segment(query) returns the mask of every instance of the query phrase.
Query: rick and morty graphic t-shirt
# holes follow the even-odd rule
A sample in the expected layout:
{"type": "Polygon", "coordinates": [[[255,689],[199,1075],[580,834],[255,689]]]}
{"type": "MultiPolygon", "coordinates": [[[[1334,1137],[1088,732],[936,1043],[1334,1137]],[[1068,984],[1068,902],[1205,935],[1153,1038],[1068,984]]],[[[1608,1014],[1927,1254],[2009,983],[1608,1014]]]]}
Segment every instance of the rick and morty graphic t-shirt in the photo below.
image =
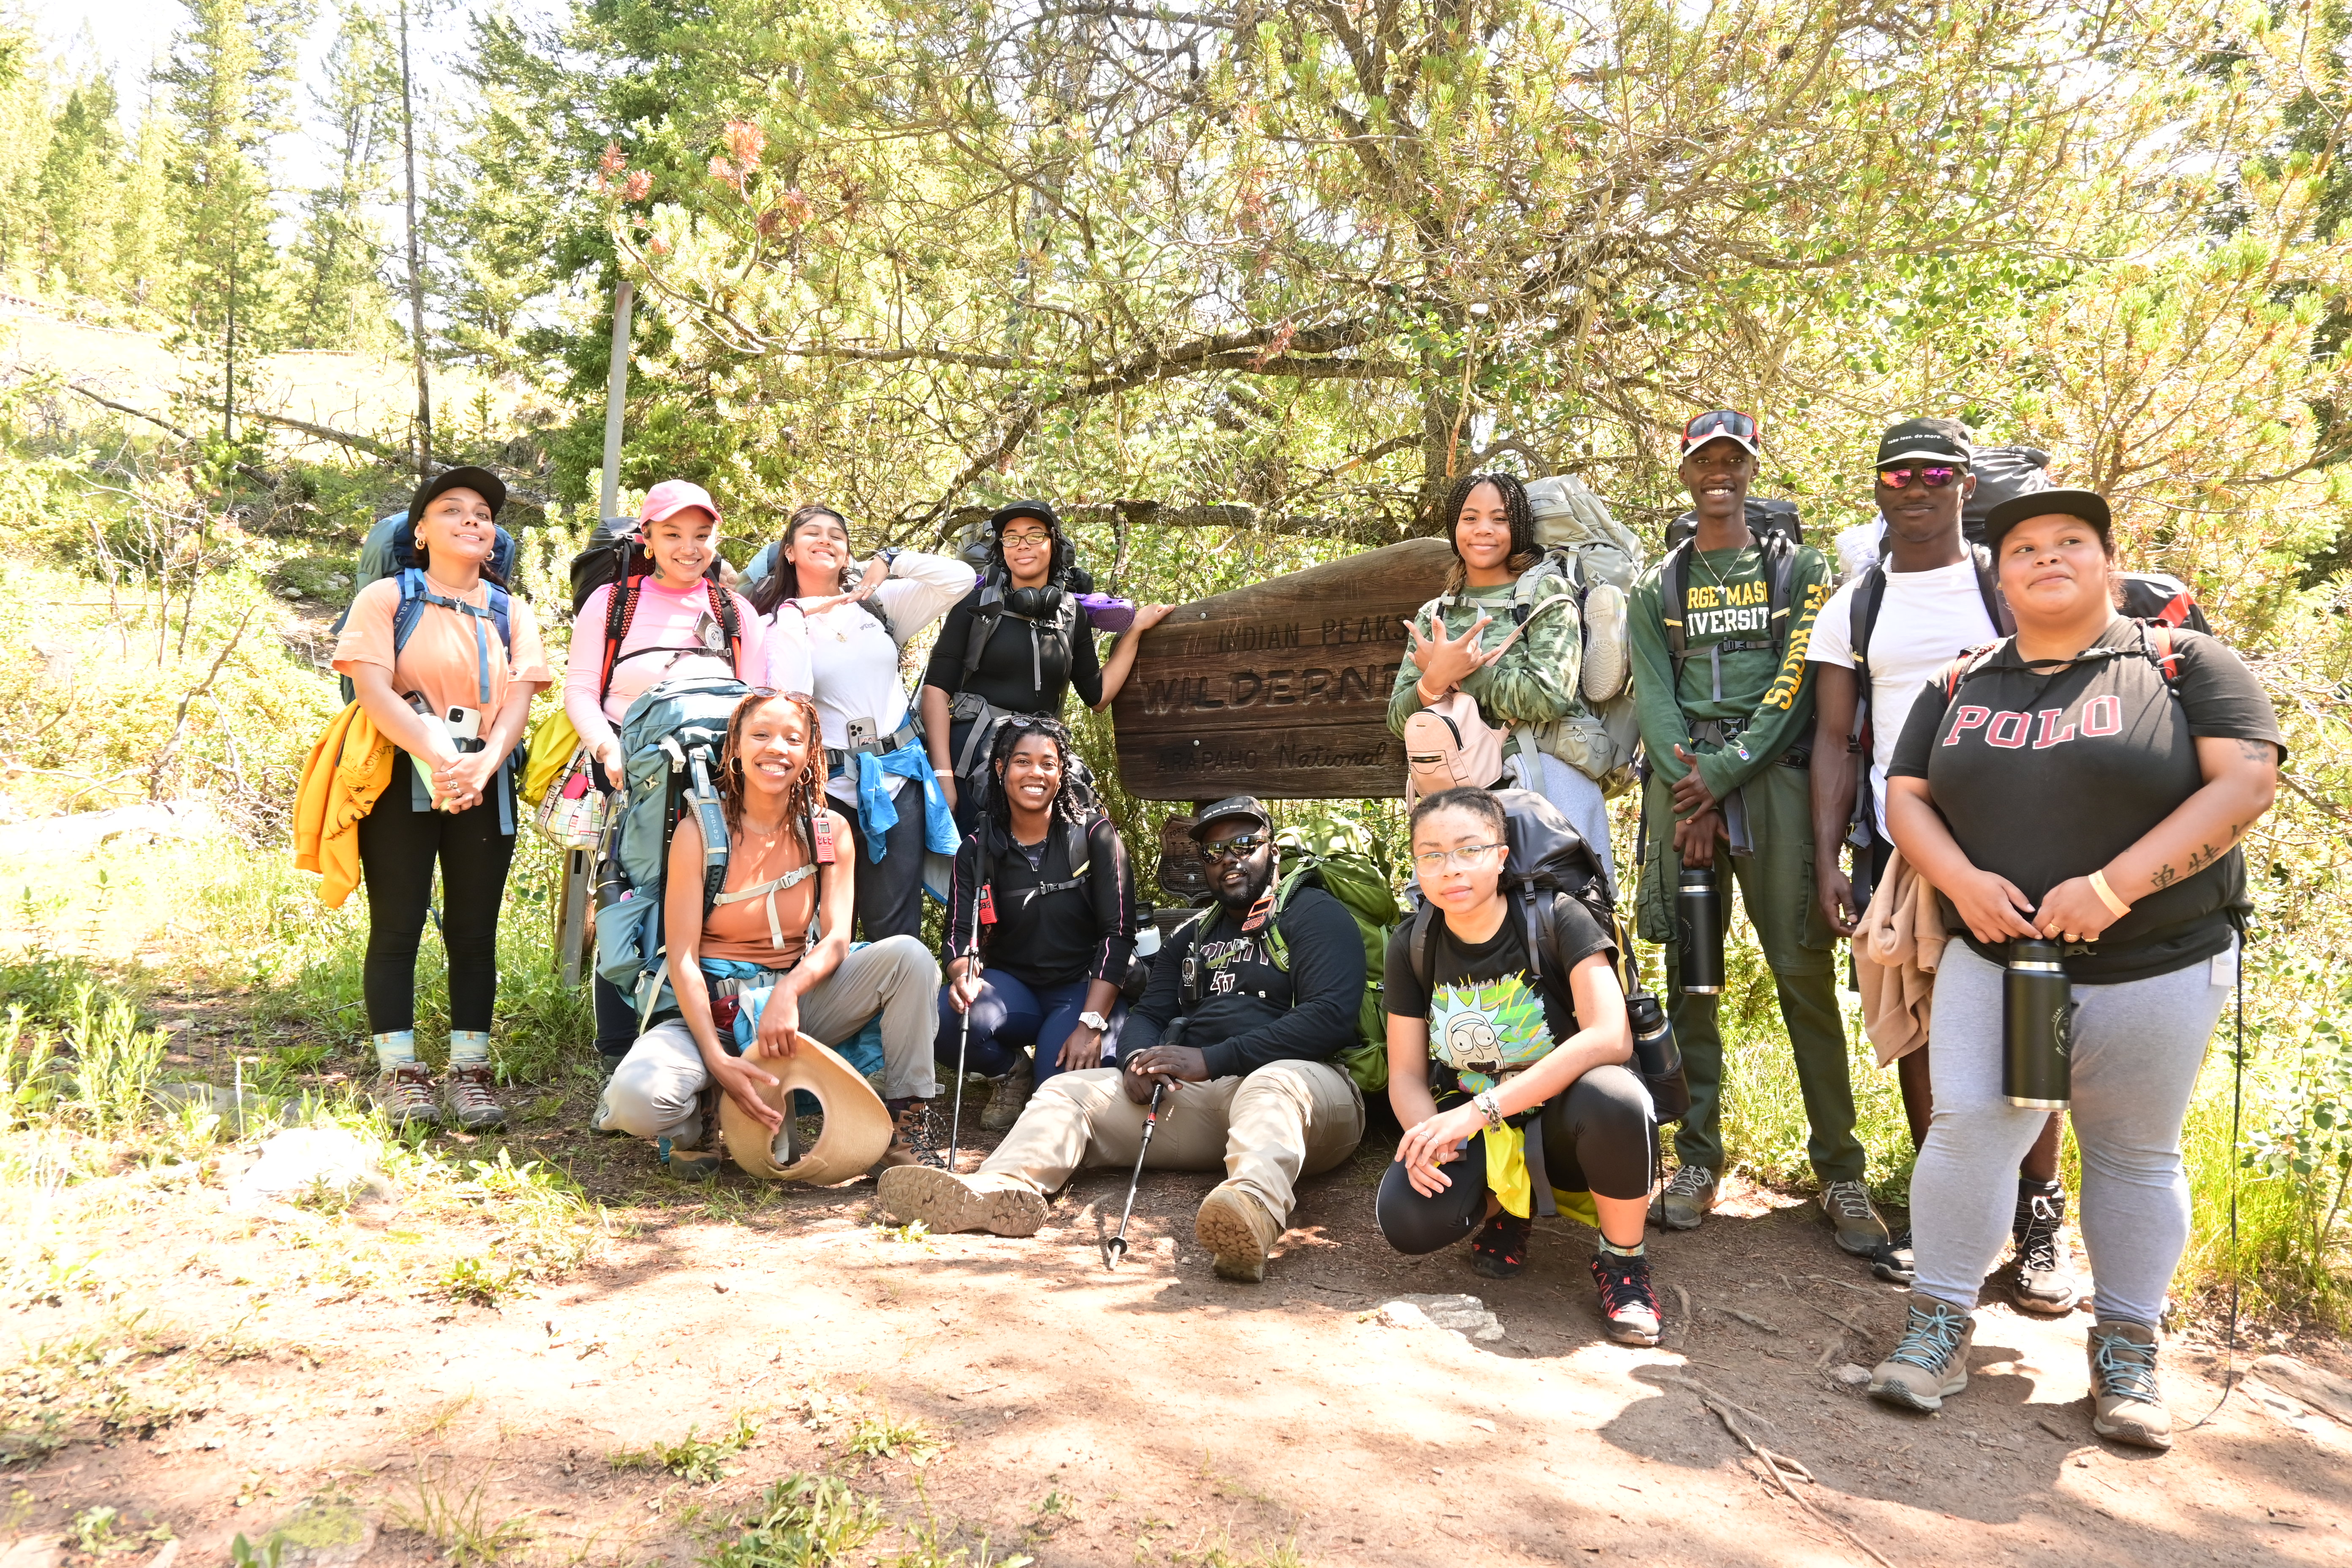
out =
{"type": "MultiPolygon", "coordinates": [[[[1562,984],[1555,999],[1530,972],[1523,914],[1515,908],[1493,937],[1474,946],[1456,942],[1441,911],[1434,917],[1428,986],[1415,977],[1411,949],[1412,921],[1402,922],[1390,941],[1385,962],[1385,1002],[1388,1013],[1427,1019],[1432,1056],[1452,1069],[1463,1092],[1474,1094],[1492,1086],[1504,1073],[1528,1067],[1578,1028],[1562,984]]],[[[1562,969],[1559,979],[1593,952],[1614,952],[1614,944],[1582,908],[1570,899],[1554,899],[1562,969]]]]}

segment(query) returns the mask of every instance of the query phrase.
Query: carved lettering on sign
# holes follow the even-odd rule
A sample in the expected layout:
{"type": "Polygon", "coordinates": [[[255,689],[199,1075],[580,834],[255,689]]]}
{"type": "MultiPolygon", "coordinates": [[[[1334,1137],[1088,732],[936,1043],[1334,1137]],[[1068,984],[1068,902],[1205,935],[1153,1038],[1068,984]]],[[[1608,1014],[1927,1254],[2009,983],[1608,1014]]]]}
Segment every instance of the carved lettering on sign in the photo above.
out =
{"type": "Polygon", "coordinates": [[[1388,698],[1409,644],[1403,623],[1441,588],[1452,554],[1442,541],[1418,540],[1355,555],[1180,607],[1143,639],[1133,673],[1115,704],[1122,783],[1140,798],[1204,800],[1239,792],[1276,798],[1379,796],[1402,793],[1402,749],[1387,726],[1388,698]]]}

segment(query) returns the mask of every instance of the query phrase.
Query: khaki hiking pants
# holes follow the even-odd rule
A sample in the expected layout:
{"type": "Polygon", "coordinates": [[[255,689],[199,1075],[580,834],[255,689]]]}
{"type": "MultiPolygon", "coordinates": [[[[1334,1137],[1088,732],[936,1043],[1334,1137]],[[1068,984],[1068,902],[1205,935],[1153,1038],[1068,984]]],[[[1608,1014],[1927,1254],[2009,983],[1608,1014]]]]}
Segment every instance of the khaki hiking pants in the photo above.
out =
{"type": "MultiPolygon", "coordinates": [[[[1174,1085],[1164,1094],[1147,1163],[1154,1170],[1225,1170],[1227,1183],[1254,1196],[1280,1225],[1291,1215],[1297,1177],[1327,1171],[1350,1157],[1363,1134],[1365,1115],[1361,1094],[1347,1072],[1330,1063],[1294,1059],[1274,1062],[1245,1076],[1174,1085]]],[[[1127,1097],[1118,1068],[1062,1072],[1039,1086],[1009,1136],[983,1163],[981,1173],[1014,1176],[1050,1194],[1081,1167],[1130,1167],[1138,1155],[1147,1109],[1127,1097]]]]}

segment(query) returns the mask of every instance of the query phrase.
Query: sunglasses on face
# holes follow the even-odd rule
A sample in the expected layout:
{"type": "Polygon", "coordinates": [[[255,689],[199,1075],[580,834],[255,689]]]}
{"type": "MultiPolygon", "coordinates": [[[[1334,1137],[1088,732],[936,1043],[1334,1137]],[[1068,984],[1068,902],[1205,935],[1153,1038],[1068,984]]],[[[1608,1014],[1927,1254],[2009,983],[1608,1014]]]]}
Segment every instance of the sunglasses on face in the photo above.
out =
{"type": "Polygon", "coordinates": [[[1241,836],[1220,843],[1203,844],[1203,858],[1210,861],[1245,859],[1271,842],[1269,837],[1261,834],[1241,836]]]}
{"type": "Polygon", "coordinates": [[[1924,487],[1933,489],[1943,489],[1958,482],[1966,473],[1965,469],[1950,466],[1888,468],[1877,470],[1877,482],[1890,489],[1901,489],[1908,487],[1915,476],[1924,487]]]}

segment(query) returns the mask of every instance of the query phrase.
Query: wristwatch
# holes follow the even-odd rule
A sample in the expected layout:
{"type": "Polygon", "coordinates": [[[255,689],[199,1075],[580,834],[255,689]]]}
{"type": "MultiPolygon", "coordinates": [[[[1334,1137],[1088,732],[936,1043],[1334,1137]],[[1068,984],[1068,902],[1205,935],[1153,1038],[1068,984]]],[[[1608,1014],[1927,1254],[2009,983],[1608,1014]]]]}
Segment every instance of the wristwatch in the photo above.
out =
{"type": "Polygon", "coordinates": [[[1107,1031],[1108,1020],[1102,1015],[1092,1010],[1087,1010],[1079,1016],[1078,1022],[1099,1034],[1107,1031]]]}

